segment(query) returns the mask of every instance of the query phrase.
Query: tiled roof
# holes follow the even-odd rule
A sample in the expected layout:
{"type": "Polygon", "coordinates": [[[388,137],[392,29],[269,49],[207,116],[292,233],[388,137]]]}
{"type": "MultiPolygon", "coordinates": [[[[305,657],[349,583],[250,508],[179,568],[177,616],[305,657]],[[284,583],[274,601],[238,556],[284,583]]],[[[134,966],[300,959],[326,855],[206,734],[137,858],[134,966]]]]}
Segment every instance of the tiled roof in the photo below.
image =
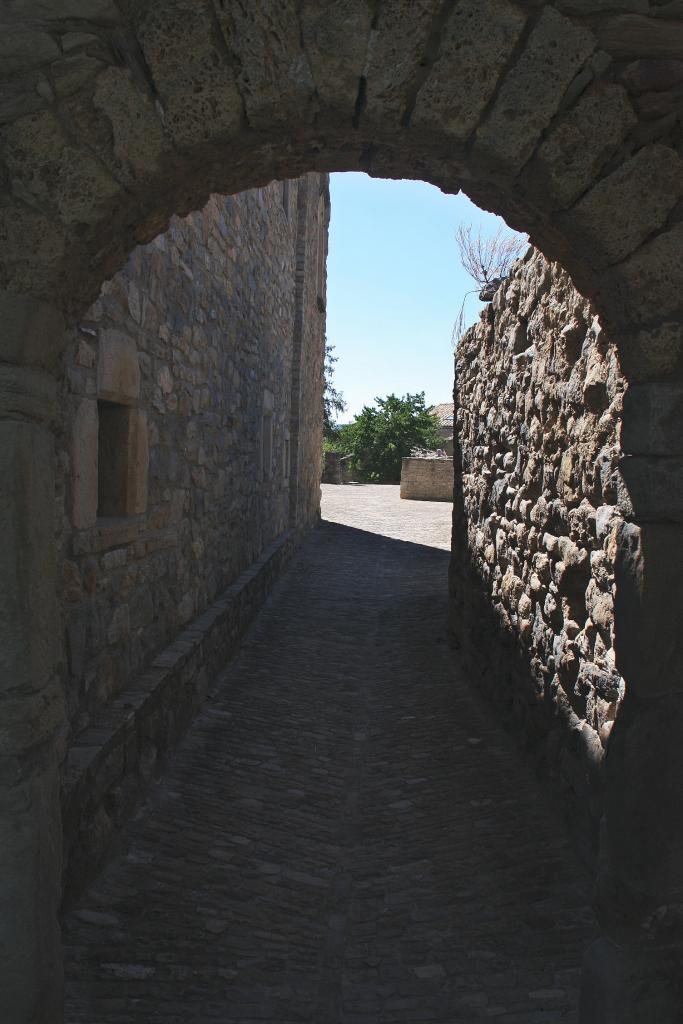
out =
{"type": "Polygon", "coordinates": [[[438,418],[439,421],[442,426],[452,426],[454,417],[454,406],[452,402],[447,402],[434,405],[429,411],[438,418]]]}

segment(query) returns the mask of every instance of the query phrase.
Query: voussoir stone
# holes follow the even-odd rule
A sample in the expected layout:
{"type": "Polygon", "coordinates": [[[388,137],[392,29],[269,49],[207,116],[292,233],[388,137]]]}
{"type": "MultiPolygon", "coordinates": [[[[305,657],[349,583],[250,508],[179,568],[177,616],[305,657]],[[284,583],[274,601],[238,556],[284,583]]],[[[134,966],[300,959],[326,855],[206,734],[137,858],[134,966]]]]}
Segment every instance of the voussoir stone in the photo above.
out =
{"type": "Polygon", "coordinates": [[[377,28],[372,37],[367,67],[366,111],[369,116],[388,117],[398,123],[404,114],[412,89],[417,87],[419,76],[425,62],[425,54],[430,32],[443,6],[440,0],[424,0],[420,4],[410,0],[388,0],[380,6],[377,28]]]}
{"type": "Polygon", "coordinates": [[[411,123],[415,127],[441,128],[463,142],[474,130],[495,89],[498,80],[525,26],[527,14],[503,0],[466,0],[455,7],[443,31],[437,59],[417,97],[411,123]]]}
{"type": "Polygon", "coordinates": [[[237,63],[237,81],[244,100],[249,123],[256,128],[304,117],[311,107],[314,88],[313,78],[307,55],[302,45],[297,9],[294,0],[285,0],[276,4],[215,4],[216,13],[228,46],[237,63]]]}
{"type": "Polygon", "coordinates": [[[683,194],[683,164],[674,150],[661,144],[654,144],[640,150],[634,157],[596,185],[567,215],[595,247],[591,260],[597,265],[596,254],[600,254],[606,262],[613,263],[623,259],[634,250],[657,228],[663,225],[668,215],[683,194]]]}
{"type": "Polygon", "coordinates": [[[4,128],[4,157],[12,183],[20,198],[29,198],[47,211],[57,210],[63,224],[92,223],[100,219],[121,191],[121,187],[87,149],[77,148],[67,137],[61,125],[52,112],[42,111],[28,116],[4,128]],[[46,166],[51,173],[45,173],[46,166]]]}
{"type": "Polygon", "coordinates": [[[592,184],[604,163],[611,155],[637,120],[624,89],[614,84],[599,84],[582,96],[566,117],[553,128],[538,150],[537,159],[547,173],[552,191],[563,206],[568,206],[592,184]]]}
{"type": "Polygon", "coordinates": [[[175,143],[184,147],[212,141],[230,134],[239,127],[242,113],[242,103],[224,47],[219,44],[212,13],[206,0],[168,0],[162,4],[150,5],[137,28],[137,34],[147,64],[153,77],[165,115],[165,124],[175,143]]]}
{"type": "Polygon", "coordinates": [[[622,58],[634,57],[643,58],[669,58],[680,59],[683,48],[683,20],[679,21],[655,19],[634,14],[611,18],[599,28],[600,45],[615,57],[622,58]]]}
{"type": "Polygon", "coordinates": [[[506,77],[490,114],[476,135],[476,148],[479,153],[518,172],[532,154],[541,133],[556,112],[569,85],[595,48],[596,39],[590,30],[563,16],[552,8],[544,8],[539,20],[528,39],[525,49],[506,77]]]}
{"type": "Polygon", "coordinates": [[[170,144],[166,141],[164,130],[151,98],[137,87],[128,69],[112,67],[100,74],[96,82],[93,101],[96,108],[110,122],[113,138],[114,156],[125,166],[129,166],[136,175],[148,175],[158,170],[164,151],[170,149],[170,144]]]}
{"type": "MultiPolygon", "coordinates": [[[[683,310],[683,294],[680,283],[683,277],[683,224],[678,224],[645,244],[616,268],[612,269],[603,276],[601,288],[613,292],[615,300],[631,323],[646,324],[656,316],[660,319],[667,319],[683,310]]],[[[665,334],[668,339],[671,333],[668,329],[665,334]]]]}
{"type": "Polygon", "coordinates": [[[348,116],[353,115],[359,95],[361,79],[365,73],[374,8],[367,0],[309,0],[301,7],[300,16],[302,37],[321,103],[325,107],[345,111],[348,116]]]}

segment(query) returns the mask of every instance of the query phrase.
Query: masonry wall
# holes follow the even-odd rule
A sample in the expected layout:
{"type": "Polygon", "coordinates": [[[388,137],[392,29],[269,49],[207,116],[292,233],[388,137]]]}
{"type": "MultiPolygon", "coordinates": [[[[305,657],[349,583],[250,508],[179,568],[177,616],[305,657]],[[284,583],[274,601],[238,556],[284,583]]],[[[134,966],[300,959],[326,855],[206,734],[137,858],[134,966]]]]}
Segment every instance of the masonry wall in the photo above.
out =
{"type": "Polygon", "coordinates": [[[454,512],[454,552],[451,578],[453,635],[476,663],[474,676],[521,730],[541,772],[561,785],[572,830],[586,858],[594,862],[602,807],[602,758],[625,686],[615,669],[613,619],[615,543],[620,518],[616,505],[621,484],[618,470],[620,418],[624,385],[614,345],[601,329],[590,304],[577,293],[566,273],[531,248],[482,314],[481,321],[463,336],[456,351],[456,479],[462,472],[454,512]]]}
{"type": "Polygon", "coordinates": [[[402,462],[400,486],[400,498],[416,500],[447,501],[453,501],[453,459],[403,458],[402,462]]]}
{"type": "Polygon", "coordinates": [[[207,677],[234,640],[292,544],[282,540],[305,530],[319,515],[319,458],[298,474],[294,454],[320,445],[324,343],[325,262],[329,206],[326,176],[315,174],[230,197],[212,197],[202,211],[178,220],[152,243],[133,252],[123,270],[110,280],[69,340],[65,357],[58,450],[57,513],[65,660],[64,686],[70,726],[66,772],[67,799],[65,814],[66,855],[82,863],[92,857],[122,796],[150,776],[149,761],[166,753],[206,691],[207,677]],[[142,689],[149,706],[150,665],[160,686],[132,754],[130,725],[117,719],[139,705],[142,689]],[[181,665],[178,651],[159,657],[181,634],[186,658],[193,642],[196,647],[182,680],[168,671],[181,665]],[[78,772],[87,761],[89,776],[84,783],[78,772]],[[201,616],[213,608],[208,626],[201,616]]]}

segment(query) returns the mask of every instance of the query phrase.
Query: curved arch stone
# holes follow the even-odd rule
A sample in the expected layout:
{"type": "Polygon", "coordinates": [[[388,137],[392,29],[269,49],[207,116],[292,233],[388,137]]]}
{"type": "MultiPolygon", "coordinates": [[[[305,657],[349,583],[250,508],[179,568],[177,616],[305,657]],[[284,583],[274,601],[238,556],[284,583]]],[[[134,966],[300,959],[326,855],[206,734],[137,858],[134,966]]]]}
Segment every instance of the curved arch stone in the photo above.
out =
{"type": "MultiPolygon", "coordinates": [[[[458,0],[352,0],[244,3],[240,0],[28,0],[10,0],[2,12],[3,83],[0,92],[0,285],[14,314],[0,321],[0,368],[29,380],[32,405],[42,402],[35,372],[51,373],[61,345],[61,316],[72,322],[135,245],[153,238],[171,217],[200,207],[211,191],[228,193],[312,170],[366,170],[369,174],[426,179],[447,191],[465,190],[478,204],[501,214],[571,274],[578,288],[591,298],[619,344],[626,374],[641,385],[680,382],[683,293],[679,102],[683,24],[675,4],[651,6],[644,0],[558,0],[554,3],[458,0]]],[[[60,723],[59,711],[42,716],[41,749],[52,752],[37,770],[36,828],[15,851],[22,874],[26,919],[38,906],[48,907],[44,945],[24,944],[24,961],[13,964],[13,1023],[58,1021],[59,990],[54,906],[58,856],[43,871],[36,868],[56,829],[50,801],[60,723]],[[40,1006],[30,993],[39,988],[48,993],[40,1006]]],[[[28,577],[10,568],[18,608],[28,607],[29,574],[39,572],[47,595],[52,583],[49,488],[27,483],[33,430],[49,476],[49,431],[11,403],[4,419],[15,503],[4,503],[2,524],[32,521],[28,577]]],[[[647,532],[665,522],[680,543],[681,515],[667,495],[683,474],[676,416],[662,422],[653,393],[632,414],[666,454],[627,450],[624,475],[629,487],[632,518],[647,532]]],[[[622,602],[617,629],[655,650],[661,588],[643,586],[633,583],[638,600],[622,602]]],[[[61,655],[47,646],[31,670],[34,692],[49,694],[61,655]]],[[[641,677],[642,650],[624,668],[627,681],[654,718],[657,698],[641,677]]],[[[648,580],[655,578],[668,549],[653,536],[643,542],[648,580]]],[[[635,812],[631,802],[607,821],[608,851],[626,837],[623,824],[635,812]]],[[[46,596],[34,625],[41,637],[51,628],[52,604],[46,596]]],[[[34,741],[26,733],[12,756],[33,765],[34,741]]],[[[683,586],[677,576],[666,599],[677,608],[683,606],[683,586]]],[[[642,558],[624,558],[630,581],[642,571],[642,558]]],[[[613,793],[619,802],[619,758],[613,758],[613,793]]],[[[665,694],[683,689],[679,677],[663,687],[665,694]]],[[[9,681],[26,658],[19,651],[9,681]]],[[[4,776],[3,801],[12,788],[4,776]]],[[[624,719],[624,736],[636,726],[624,719]]]]}

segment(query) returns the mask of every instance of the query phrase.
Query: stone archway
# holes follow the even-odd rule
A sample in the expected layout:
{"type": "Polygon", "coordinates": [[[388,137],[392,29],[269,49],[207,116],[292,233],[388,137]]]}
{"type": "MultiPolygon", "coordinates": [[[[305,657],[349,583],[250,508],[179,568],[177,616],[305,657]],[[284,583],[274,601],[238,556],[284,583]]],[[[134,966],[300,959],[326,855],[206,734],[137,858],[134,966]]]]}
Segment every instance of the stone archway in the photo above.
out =
{"type": "Polygon", "coordinates": [[[347,0],[244,4],[234,0],[100,0],[96,2],[10,4],[4,17],[0,224],[2,455],[5,483],[2,522],[3,757],[0,802],[3,830],[2,944],[7,958],[6,1002],[14,1021],[53,1021],[59,1016],[59,940],[55,920],[59,867],[59,825],[56,790],[62,728],[51,521],[53,375],[64,331],[134,246],[162,231],[171,213],[195,209],[211,191],[230,192],[311,170],[362,169],[376,175],[423,178],[448,191],[462,190],[521,229],[549,256],[562,262],[580,289],[593,300],[618,344],[630,386],[623,431],[624,506],[632,521],[618,555],[617,643],[630,694],[611,748],[602,897],[606,920],[626,942],[659,907],[680,903],[680,831],[673,811],[680,788],[680,662],[677,621],[681,600],[682,443],[680,433],[683,290],[679,100],[683,27],[672,4],[650,8],[646,0],[591,4],[576,0],[536,4],[500,0],[347,0]],[[642,822],[659,786],[665,803],[655,843],[642,822]]]}

